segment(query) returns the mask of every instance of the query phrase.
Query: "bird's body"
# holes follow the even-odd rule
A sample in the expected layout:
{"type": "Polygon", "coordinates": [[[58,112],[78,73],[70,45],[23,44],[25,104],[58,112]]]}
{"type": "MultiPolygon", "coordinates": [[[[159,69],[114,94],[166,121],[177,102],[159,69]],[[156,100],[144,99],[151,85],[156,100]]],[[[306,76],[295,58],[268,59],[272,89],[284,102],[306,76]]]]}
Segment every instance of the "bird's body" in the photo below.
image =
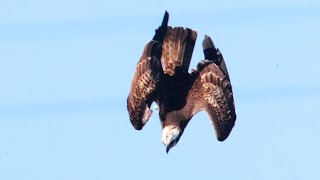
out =
{"type": "Polygon", "coordinates": [[[206,36],[203,45],[206,60],[201,61],[193,72],[189,73],[188,71],[197,35],[196,31],[187,28],[167,26],[168,19],[168,15],[166,12],[162,25],[156,30],[156,34],[153,39],[146,45],[143,53],[137,65],[137,68],[131,85],[131,89],[128,98],[128,110],[131,122],[138,131],[143,127],[150,117],[152,112],[150,109],[151,104],[155,101],[159,108],[159,115],[162,126],[162,141],[167,146],[167,151],[172,147],[176,145],[190,120],[197,112],[204,110],[208,113],[215,127],[218,140],[222,141],[227,138],[234,124],[236,117],[230,80],[224,60],[219,50],[215,48],[213,43],[210,37],[206,36]]]}

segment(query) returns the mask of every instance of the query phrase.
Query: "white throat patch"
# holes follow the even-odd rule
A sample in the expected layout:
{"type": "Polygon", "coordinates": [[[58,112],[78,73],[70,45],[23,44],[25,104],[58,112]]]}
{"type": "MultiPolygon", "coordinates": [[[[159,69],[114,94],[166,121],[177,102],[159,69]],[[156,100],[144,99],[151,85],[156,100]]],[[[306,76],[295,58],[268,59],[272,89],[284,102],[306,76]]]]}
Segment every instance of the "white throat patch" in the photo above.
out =
{"type": "Polygon", "coordinates": [[[171,141],[179,137],[180,132],[180,128],[176,126],[167,126],[162,129],[162,140],[163,144],[167,146],[171,141]]]}

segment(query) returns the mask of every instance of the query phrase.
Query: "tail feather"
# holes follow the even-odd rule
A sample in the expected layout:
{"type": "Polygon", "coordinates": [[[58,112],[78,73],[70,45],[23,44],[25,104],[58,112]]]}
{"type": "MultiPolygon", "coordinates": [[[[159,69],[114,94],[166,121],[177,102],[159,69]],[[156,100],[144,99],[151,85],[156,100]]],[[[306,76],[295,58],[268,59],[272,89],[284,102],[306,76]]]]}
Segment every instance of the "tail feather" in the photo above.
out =
{"type": "Polygon", "coordinates": [[[183,28],[178,28],[175,30],[173,30],[172,35],[172,45],[173,43],[172,59],[175,61],[180,61],[176,63],[179,65],[181,65],[181,62],[183,62],[183,57],[185,53],[185,49],[186,43],[183,42],[185,38],[185,33],[183,28]]]}
{"type": "Polygon", "coordinates": [[[197,32],[193,30],[189,29],[186,29],[189,31],[187,35],[186,39],[189,39],[189,41],[190,42],[186,43],[184,56],[182,67],[188,71],[190,64],[194,48],[194,47],[196,40],[197,36],[197,32]]]}
{"type": "Polygon", "coordinates": [[[194,47],[197,35],[196,31],[187,28],[185,29],[181,27],[175,27],[173,28],[169,26],[167,29],[166,37],[164,39],[162,49],[162,63],[163,69],[165,74],[172,76],[175,72],[176,67],[181,67],[181,70],[187,72],[189,67],[194,47]]]}

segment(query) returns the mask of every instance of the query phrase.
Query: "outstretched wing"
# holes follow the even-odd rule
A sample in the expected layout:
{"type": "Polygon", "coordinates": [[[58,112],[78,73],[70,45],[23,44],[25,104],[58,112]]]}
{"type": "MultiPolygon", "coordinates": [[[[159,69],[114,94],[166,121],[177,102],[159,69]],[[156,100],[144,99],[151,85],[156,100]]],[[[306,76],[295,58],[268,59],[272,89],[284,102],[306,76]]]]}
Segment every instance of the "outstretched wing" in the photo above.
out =
{"type": "Polygon", "coordinates": [[[159,82],[159,79],[162,73],[163,75],[160,58],[161,54],[161,44],[156,41],[150,41],[145,47],[142,55],[137,65],[135,74],[133,78],[129,95],[127,101],[127,106],[130,120],[135,129],[141,130],[150,117],[152,113],[150,109],[151,104],[156,98],[156,93],[159,82]]]}
{"type": "Polygon", "coordinates": [[[218,141],[224,141],[229,135],[235,123],[236,117],[234,102],[231,83],[228,74],[224,61],[220,52],[216,50],[211,39],[208,37],[206,37],[203,44],[206,58],[210,58],[210,59],[202,61],[198,64],[197,70],[193,71],[191,75],[194,81],[187,98],[189,108],[191,109],[193,115],[202,110],[205,110],[208,114],[215,128],[218,141]],[[213,54],[206,55],[206,51],[209,48],[209,49],[216,54],[213,54]],[[222,60],[225,67],[220,67],[222,60]],[[206,44],[210,41],[210,45],[206,44]]]}

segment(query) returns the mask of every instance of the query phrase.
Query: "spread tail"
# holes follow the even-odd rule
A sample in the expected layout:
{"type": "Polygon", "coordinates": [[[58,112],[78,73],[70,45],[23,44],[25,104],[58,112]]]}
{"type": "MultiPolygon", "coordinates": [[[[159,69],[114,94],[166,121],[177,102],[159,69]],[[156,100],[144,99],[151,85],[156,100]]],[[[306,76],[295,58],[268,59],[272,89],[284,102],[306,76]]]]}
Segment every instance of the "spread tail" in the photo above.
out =
{"type": "Polygon", "coordinates": [[[197,32],[191,29],[187,28],[185,29],[181,27],[175,27],[173,28],[169,26],[167,29],[166,35],[162,46],[162,63],[163,69],[165,74],[167,74],[171,76],[175,73],[176,67],[180,67],[182,71],[187,72],[189,67],[194,47],[197,36],[197,32]]]}

